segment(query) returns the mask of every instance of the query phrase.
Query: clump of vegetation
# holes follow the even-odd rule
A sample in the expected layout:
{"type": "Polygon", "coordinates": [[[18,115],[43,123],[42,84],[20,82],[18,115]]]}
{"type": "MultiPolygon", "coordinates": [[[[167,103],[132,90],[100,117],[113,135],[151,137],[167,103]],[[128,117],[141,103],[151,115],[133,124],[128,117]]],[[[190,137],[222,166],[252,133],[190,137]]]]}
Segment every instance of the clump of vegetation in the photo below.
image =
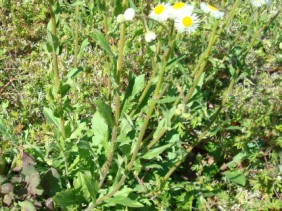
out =
{"type": "Polygon", "coordinates": [[[0,5],[0,71],[0,205],[5,210],[58,210],[105,210],[109,209],[124,210],[133,209],[148,210],[281,210],[282,175],[281,56],[280,10],[278,1],[214,1],[213,5],[197,1],[190,2],[170,1],[165,2],[125,0],[121,1],[64,1],[60,0],[28,1],[15,1],[1,0],[0,5]]]}

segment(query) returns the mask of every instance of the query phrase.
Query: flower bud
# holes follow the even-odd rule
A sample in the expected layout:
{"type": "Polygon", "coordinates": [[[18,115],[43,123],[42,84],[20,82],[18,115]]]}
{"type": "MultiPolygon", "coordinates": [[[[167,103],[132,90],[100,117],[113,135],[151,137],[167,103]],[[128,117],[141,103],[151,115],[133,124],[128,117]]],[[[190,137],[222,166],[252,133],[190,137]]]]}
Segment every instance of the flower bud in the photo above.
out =
{"type": "Polygon", "coordinates": [[[145,38],[146,42],[151,42],[156,39],[156,34],[154,32],[150,31],[148,31],[147,33],[146,31],[145,38]]]}
{"type": "Polygon", "coordinates": [[[127,21],[132,21],[135,16],[135,11],[133,10],[135,9],[129,8],[125,10],[124,15],[124,19],[127,21]]]}
{"type": "Polygon", "coordinates": [[[119,14],[117,17],[117,23],[123,23],[125,20],[125,16],[123,14],[119,14]]]}

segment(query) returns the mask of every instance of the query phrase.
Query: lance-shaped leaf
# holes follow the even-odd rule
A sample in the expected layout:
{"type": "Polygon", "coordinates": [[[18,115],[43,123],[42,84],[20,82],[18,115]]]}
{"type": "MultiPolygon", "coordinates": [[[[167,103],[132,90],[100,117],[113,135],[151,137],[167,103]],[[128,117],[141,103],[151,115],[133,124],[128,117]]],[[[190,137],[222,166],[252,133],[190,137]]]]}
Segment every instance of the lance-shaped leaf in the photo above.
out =
{"type": "Polygon", "coordinates": [[[108,53],[113,56],[113,54],[110,48],[109,44],[104,35],[102,32],[96,29],[95,28],[94,33],[90,34],[89,36],[95,40],[98,44],[99,45],[103,48],[102,49],[108,53]]]}

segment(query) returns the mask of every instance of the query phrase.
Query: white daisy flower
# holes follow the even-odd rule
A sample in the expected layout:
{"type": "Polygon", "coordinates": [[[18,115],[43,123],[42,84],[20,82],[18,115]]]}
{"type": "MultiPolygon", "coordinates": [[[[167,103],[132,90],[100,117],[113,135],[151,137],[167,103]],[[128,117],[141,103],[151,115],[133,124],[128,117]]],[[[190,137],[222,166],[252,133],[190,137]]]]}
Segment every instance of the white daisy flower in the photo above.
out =
{"type": "Polygon", "coordinates": [[[156,34],[154,32],[150,31],[148,31],[147,33],[146,31],[145,38],[146,42],[151,42],[156,39],[156,34]]]}
{"type": "Polygon", "coordinates": [[[181,2],[177,2],[172,6],[170,8],[170,18],[174,19],[178,17],[180,13],[183,13],[192,12],[194,8],[194,6],[192,6],[192,5],[181,2]]]}
{"type": "Polygon", "coordinates": [[[264,5],[270,5],[271,1],[270,3],[270,0],[250,0],[252,5],[255,7],[260,7],[264,5]]]}
{"type": "Polygon", "coordinates": [[[217,8],[210,5],[202,2],[200,5],[202,11],[203,9],[203,12],[208,13],[210,13],[210,15],[217,19],[221,19],[224,15],[224,12],[219,11],[219,9],[217,9],[217,8]]]}
{"type": "Polygon", "coordinates": [[[135,16],[135,12],[133,8],[129,8],[125,10],[124,15],[124,19],[127,21],[132,21],[135,16]]]}
{"type": "Polygon", "coordinates": [[[149,15],[149,17],[157,21],[162,22],[166,21],[169,17],[170,11],[170,5],[168,4],[163,3],[159,4],[153,9],[149,15]]]}
{"type": "Polygon", "coordinates": [[[193,33],[198,27],[199,23],[199,21],[198,17],[190,12],[190,15],[189,13],[180,15],[180,16],[175,19],[175,26],[178,32],[181,33],[185,32],[189,33],[193,33]]]}

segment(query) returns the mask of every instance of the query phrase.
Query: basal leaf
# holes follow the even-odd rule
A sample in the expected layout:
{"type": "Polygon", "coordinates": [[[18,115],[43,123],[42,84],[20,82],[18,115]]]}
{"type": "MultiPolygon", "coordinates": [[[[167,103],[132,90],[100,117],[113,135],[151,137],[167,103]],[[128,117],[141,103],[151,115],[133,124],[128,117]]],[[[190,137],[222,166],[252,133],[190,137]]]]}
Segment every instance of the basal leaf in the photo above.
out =
{"type": "Polygon", "coordinates": [[[56,194],[53,198],[53,200],[55,204],[56,205],[63,208],[76,206],[83,202],[81,198],[78,194],[79,194],[79,190],[75,190],[73,189],[71,190],[66,190],[61,192],[57,192],[56,194]]]}
{"type": "Polygon", "coordinates": [[[97,189],[97,185],[92,177],[90,172],[86,172],[82,173],[83,172],[78,172],[74,180],[74,187],[81,190],[86,201],[87,199],[88,203],[91,197],[93,203],[95,203],[96,198],[96,194],[98,187],[97,189]]]}

